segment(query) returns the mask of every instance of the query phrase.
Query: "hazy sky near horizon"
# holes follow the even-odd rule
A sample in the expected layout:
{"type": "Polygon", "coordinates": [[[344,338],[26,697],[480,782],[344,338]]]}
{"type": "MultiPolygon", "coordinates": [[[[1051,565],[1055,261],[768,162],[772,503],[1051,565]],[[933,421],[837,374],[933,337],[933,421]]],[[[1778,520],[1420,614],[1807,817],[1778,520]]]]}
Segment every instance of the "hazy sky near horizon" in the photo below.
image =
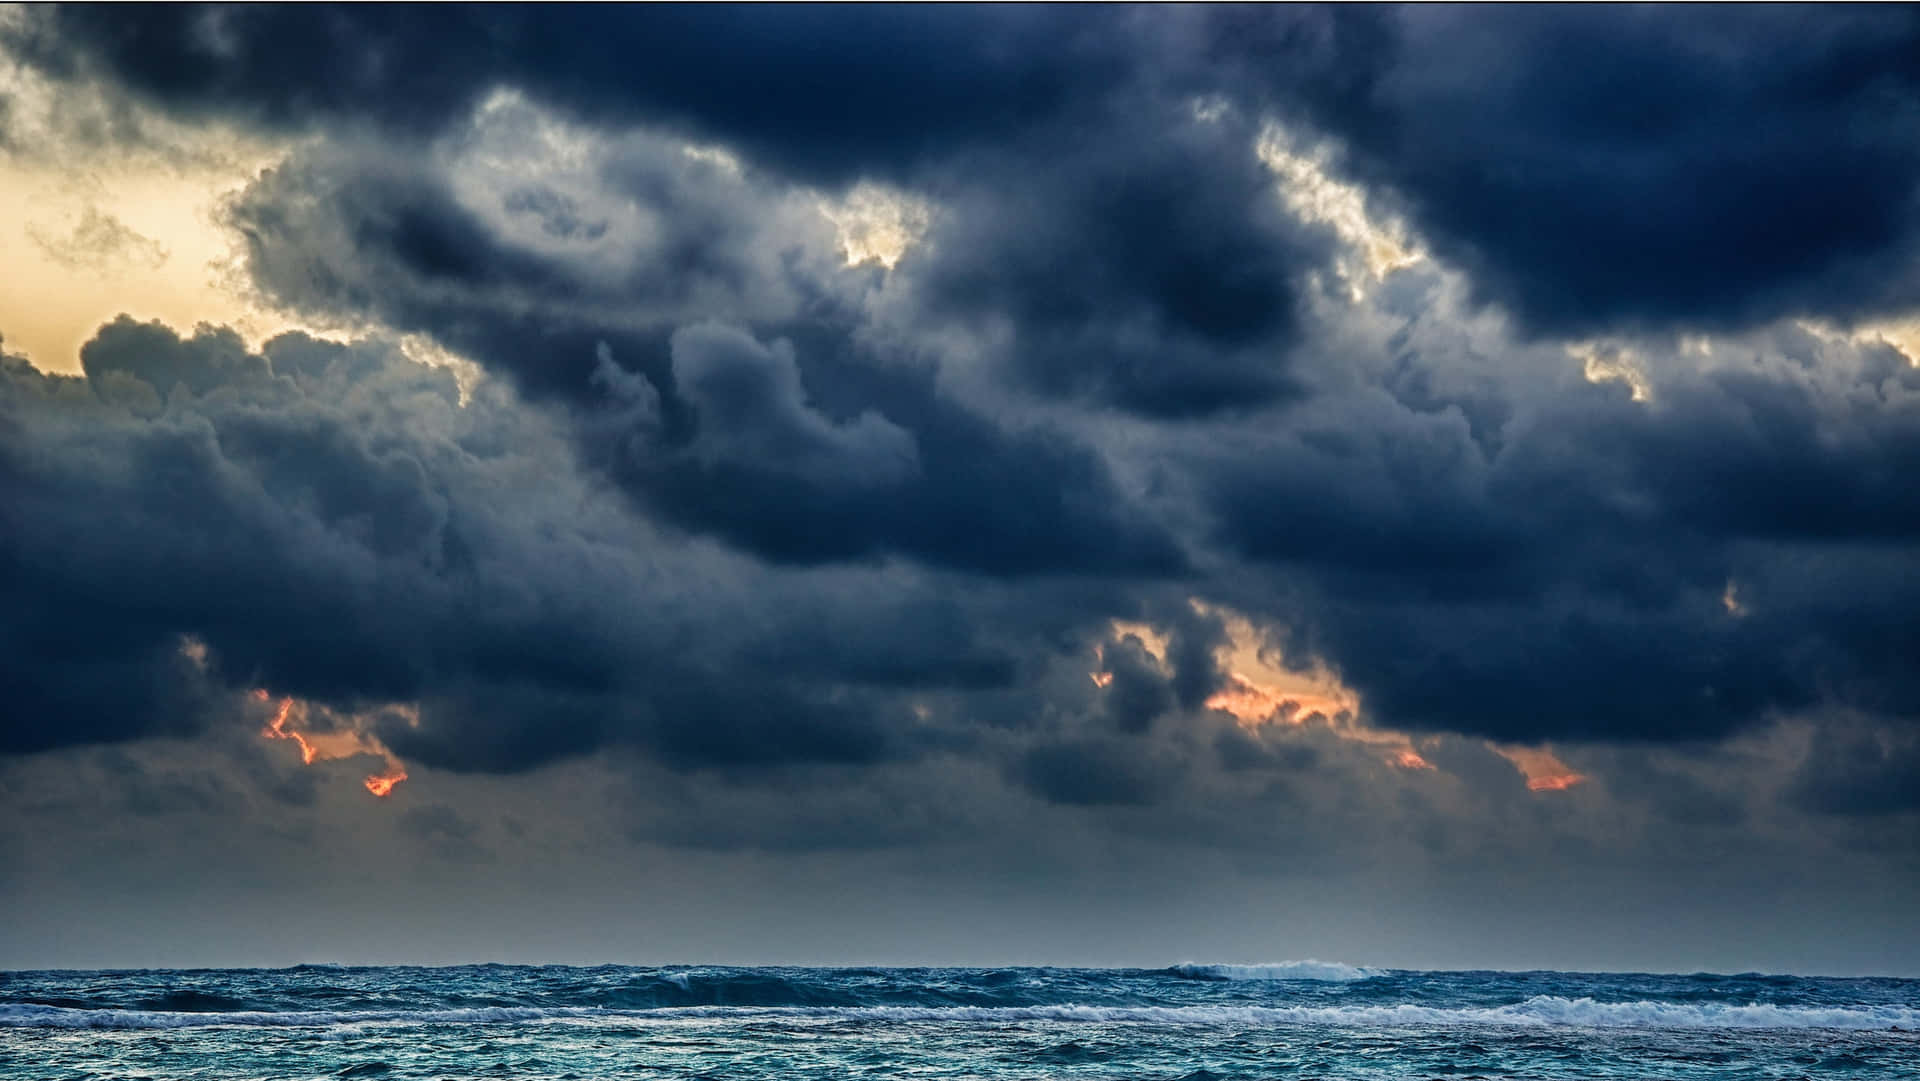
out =
{"type": "Polygon", "coordinates": [[[1316,957],[1391,966],[1920,974],[1920,136],[1920,13],[1910,9],[336,7],[0,9],[0,393],[0,968],[475,961],[1161,964],[1316,957]]]}

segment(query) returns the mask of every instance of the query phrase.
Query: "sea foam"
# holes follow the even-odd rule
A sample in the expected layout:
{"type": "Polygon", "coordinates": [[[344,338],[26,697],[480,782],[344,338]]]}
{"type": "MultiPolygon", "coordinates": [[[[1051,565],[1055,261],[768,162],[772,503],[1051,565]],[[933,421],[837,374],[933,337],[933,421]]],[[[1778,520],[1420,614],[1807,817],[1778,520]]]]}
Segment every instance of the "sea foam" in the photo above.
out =
{"type": "Polygon", "coordinates": [[[1339,962],[1325,962],[1313,959],[1259,964],[1213,964],[1181,963],[1171,967],[1171,973],[1190,979],[1235,980],[1302,980],[1336,982],[1350,982],[1372,978],[1384,974],[1384,970],[1359,967],[1339,962]]]}
{"type": "Polygon", "coordinates": [[[201,1013],[70,1008],[38,1005],[0,1005],[0,1028],[157,1029],[217,1027],[326,1027],[356,1025],[459,1025],[550,1022],[572,1023],[656,1024],[717,1019],[830,1023],[1003,1025],[1008,1023],[1041,1022],[1183,1026],[1286,1027],[1566,1026],[1583,1028],[1912,1030],[1920,1027],[1920,1008],[1909,1006],[1783,1006],[1764,1004],[1687,1003],[1657,1000],[1611,1002],[1543,995],[1510,1005],[1468,1008],[1397,1004],[1317,1006],[1110,1006],[1065,1004],[1001,1007],[860,1006],[856,1007],[692,1006],[634,1010],[587,1008],[498,1007],[421,1010],[316,1011],[201,1013]]]}

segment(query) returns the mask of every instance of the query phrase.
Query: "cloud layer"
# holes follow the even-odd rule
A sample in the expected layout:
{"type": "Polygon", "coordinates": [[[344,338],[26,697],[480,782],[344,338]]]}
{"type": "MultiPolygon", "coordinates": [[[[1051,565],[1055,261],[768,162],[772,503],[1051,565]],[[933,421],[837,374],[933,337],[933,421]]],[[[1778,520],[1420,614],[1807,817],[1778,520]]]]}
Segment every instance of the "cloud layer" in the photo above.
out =
{"type": "MultiPolygon", "coordinates": [[[[253,300],[313,327],[250,346],[234,328],[114,320],[82,348],[79,376],[10,355],[0,370],[0,753],[12,763],[255,733],[265,691],[449,784],[605,767],[634,837],[690,850],[847,851],[963,843],[1017,862],[1018,813],[1143,850],[1186,846],[1368,867],[1406,853],[1459,866],[1517,866],[1567,840],[1662,865],[1658,827],[1717,833],[1756,867],[1793,845],[1853,845],[1911,890],[1920,684],[1920,368],[1881,322],[1911,318],[1920,162],[1901,124],[1917,108],[1908,13],[1535,11],[1497,22],[1427,9],[1054,13],[937,9],[813,12],[217,8],[32,10],[0,26],[0,44],[25,72],[114,102],[134,139],[148,122],[231,125],[285,149],[222,209],[253,300]]],[[[439,803],[407,819],[440,853],[481,860],[487,833],[439,803]]],[[[73,232],[74,258],[122,258],[143,239],[106,217],[73,232]]]]}

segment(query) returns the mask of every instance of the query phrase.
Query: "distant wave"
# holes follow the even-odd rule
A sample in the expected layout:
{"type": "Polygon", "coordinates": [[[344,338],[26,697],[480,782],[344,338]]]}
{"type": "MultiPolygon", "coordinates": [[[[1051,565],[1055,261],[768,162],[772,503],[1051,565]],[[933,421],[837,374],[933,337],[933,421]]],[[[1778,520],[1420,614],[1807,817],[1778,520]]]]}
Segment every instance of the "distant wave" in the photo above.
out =
{"type": "Polygon", "coordinates": [[[1563,1026],[1596,1028],[1769,1029],[1920,1029],[1920,1009],[1910,1005],[1864,1006],[1781,1006],[1761,1004],[1685,1003],[1657,1000],[1602,1002],[1589,998],[1536,996],[1519,1003],[1493,1007],[1453,1008],[1403,1004],[1316,1006],[1087,1006],[1068,1004],[1007,1007],[937,1007],[903,1006],[821,1007],[701,1006],[640,1010],[514,1007],[414,1010],[244,1012],[214,1013],[132,1010],[79,1009],[40,1005],[0,1005],[0,1027],[84,1029],[168,1029],[219,1026],[260,1027],[325,1027],[366,1024],[640,1023],[712,1018],[837,1022],[973,1024],[987,1026],[1024,1022],[1117,1023],[1170,1026],[1563,1026]]]}
{"type": "Polygon", "coordinates": [[[1262,964],[1207,964],[1183,963],[1172,966],[1168,971],[1183,978],[1227,981],[1250,980],[1305,980],[1335,982],[1352,982],[1384,975],[1384,970],[1358,967],[1340,962],[1324,962],[1312,959],[1262,964]]]}
{"type": "Polygon", "coordinates": [[[1010,1022],[1015,1021],[1068,1021],[1178,1025],[1283,1026],[1287,1025],[1370,1026],[1557,1025],[1576,1027],[1858,1029],[1912,1028],[1920,1025],[1920,1008],[1905,1006],[1798,1007],[1643,1001],[1603,1003],[1587,998],[1537,996],[1515,1005],[1477,1008],[1454,1008],[1413,1005],[1122,1007],[1064,1005],[1002,1008],[960,1008],[872,1007],[827,1013],[873,1020],[1010,1022]]]}
{"type": "Polygon", "coordinates": [[[328,1027],[340,1025],[391,1023],[434,1024],[475,1024],[531,1022],[571,1018],[615,1016],[623,1012],[589,1008],[486,1007],[421,1010],[275,1011],[197,1012],[106,1009],[82,1009],[26,1004],[0,1005],[0,1027],[96,1029],[169,1029],[225,1026],[244,1027],[328,1027]]]}

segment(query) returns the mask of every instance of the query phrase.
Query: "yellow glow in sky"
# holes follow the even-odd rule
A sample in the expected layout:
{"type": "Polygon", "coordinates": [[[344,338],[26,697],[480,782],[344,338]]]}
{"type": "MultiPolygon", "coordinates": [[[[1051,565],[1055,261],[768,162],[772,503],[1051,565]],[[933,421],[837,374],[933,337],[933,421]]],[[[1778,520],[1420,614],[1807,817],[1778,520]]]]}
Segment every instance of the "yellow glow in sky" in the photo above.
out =
{"type": "Polygon", "coordinates": [[[230,235],[216,223],[221,201],[283,157],[288,148],[214,129],[188,131],[133,109],[134,123],[149,141],[99,147],[73,137],[74,120],[103,113],[111,106],[76,89],[56,90],[0,56],[0,91],[8,95],[11,148],[0,151],[0,205],[10,210],[0,221],[0,332],[8,352],[25,354],[44,371],[78,372],[78,349],[100,325],[123,313],[188,331],[198,322],[228,323],[255,344],[290,325],[249,300],[230,235]]]}
{"type": "Polygon", "coordinates": [[[1630,389],[1632,401],[1641,402],[1651,401],[1652,389],[1637,357],[1627,348],[1591,343],[1577,343],[1567,347],[1568,354],[1583,363],[1583,374],[1588,381],[1595,383],[1613,381],[1625,383],[1630,389]]]}
{"type": "Polygon", "coordinates": [[[846,263],[850,266],[872,261],[891,271],[912,244],[919,240],[929,226],[932,214],[926,204],[902,192],[864,183],[857,186],[837,203],[822,201],[820,210],[836,227],[846,263]]]}
{"type": "Polygon", "coordinates": [[[84,177],[15,160],[0,160],[0,202],[21,210],[0,227],[0,260],[8,269],[0,279],[0,331],[10,352],[24,352],[41,369],[77,373],[79,348],[100,325],[124,312],[142,320],[157,319],[182,329],[204,321],[229,324],[254,339],[281,327],[250,303],[233,283],[229,243],[212,219],[219,200],[246,179],[199,173],[94,171],[84,177]]]}
{"type": "Polygon", "coordinates": [[[1366,287],[1395,270],[1418,263],[1426,257],[1401,223],[1381,220],[1369,213],[1364,192],[1358,186],[1340,181],[1331,174],[1324,153],[1301,149],[1283,128],[1270,124],[1263,132],[1255,149],[1259,158],[1278,178],[1280,195],[1292,211],[1307,220],[1327,224],[1358,258],[1342,260],[1341,270],[1356,301],[1366,294],[1366,287]]]}

